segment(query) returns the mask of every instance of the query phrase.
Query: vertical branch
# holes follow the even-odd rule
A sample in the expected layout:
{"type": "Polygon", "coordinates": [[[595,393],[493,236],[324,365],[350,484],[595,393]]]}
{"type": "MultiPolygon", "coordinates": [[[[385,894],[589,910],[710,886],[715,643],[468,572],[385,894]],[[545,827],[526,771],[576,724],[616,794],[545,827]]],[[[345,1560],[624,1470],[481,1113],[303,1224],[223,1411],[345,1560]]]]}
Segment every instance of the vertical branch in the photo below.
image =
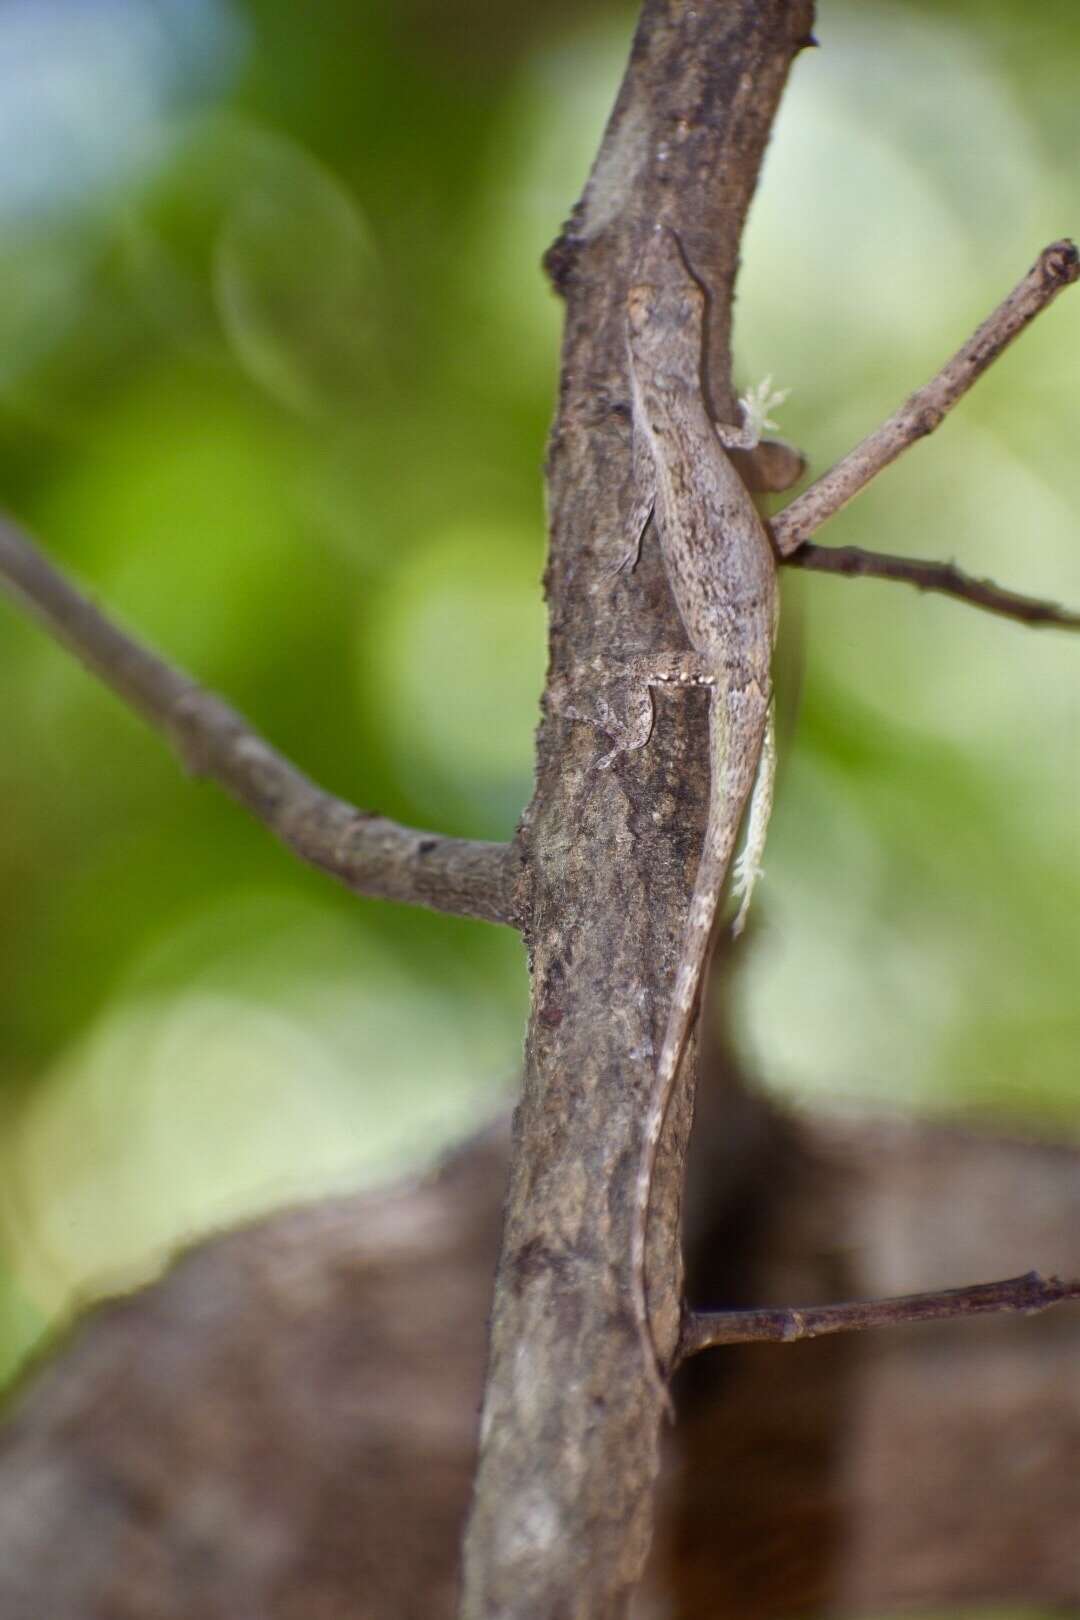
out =
{"type": "MultiPolygon", "coordinates": [[[[653,743],[606,774],[593,771],[598,744],[587,728],[548,721],[541,730],[536,793],[522,827],[531,875],[532,1008],[496,1296],[475,1499],[466,1544],[463,1613],[469,1620],[621,1617],[642,1570],[651,1535],[653,1487],[659,1466],[659,1397],[647,1379],[629,1311],[630,1210],[645,1107],[703,829],[707,781],[706,706],[683,693],[659,706],[653,743]]],[[[554,675],[613,651],[678,646],[682,634],[653,545],[632,577],[611,578],[620,553],[630,451],[623,303],[644,236],[659,221],[673,226],[710,293],[709,372],[715,409],[729,418],[731,302],[742,227],[789,64],[810,35],[811,0],[728,0],[691,7],[677,0],[645,0],[630,62],[583,197],[545,262],[566,307],[560,404],[549,447],[551,665],[554,675]]],[[[679,1209],[695,1059],[691,1053],[670,1117],[654,1188],[651,1274],[663,1280],[650,1304],[658,1338],[673,1346],[680,1322],[679,1209]]]]}

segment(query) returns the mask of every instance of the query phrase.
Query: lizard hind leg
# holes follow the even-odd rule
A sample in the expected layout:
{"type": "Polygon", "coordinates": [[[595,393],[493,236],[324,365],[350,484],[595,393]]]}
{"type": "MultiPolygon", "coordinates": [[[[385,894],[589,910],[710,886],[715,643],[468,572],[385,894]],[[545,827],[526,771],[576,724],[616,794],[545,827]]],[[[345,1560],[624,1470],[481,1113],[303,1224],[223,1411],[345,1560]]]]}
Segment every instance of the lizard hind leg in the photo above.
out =
{"type": "Polygon", "coordinates": [[[638,655],[609,670],[589,669],[569,682],[554,682],[548,692],[551,710],[573,720],[587,723],[611,736],[614,746],[594,763],[593,769],[606,770],[622,755],[646,746],[654,726],[653,690],[658,687],[712,687],[715,683],[715,670],[709,660],[692,651],[638,655]],[[587,712],[576,700],[578,692],[589,686],[601,688],[593,700],[592,712],[587,712]]]}
{"type": "Polygon", "coordinates": [[[733,870],[733,893],[740,903],[732,930],[734,936],[738,936],[744,928],[756,883],[763,873],[762,863],[773,799],[776,767],[775,706],[771,702],[748,813],[744,843],[733,870]]]}
{"type": "Polygon", "coordinates": [[[650,740],[654,722],[653,690],[659,687],[684,689],[690,687],[713,687],[717,680],[712,662],[693,650],[663,654],[642,654],[627,660],[622,672],[626,693],[624,718],[617,715],[603,697],[598,698],[599,725],[616,740],[616,746],[596,764],[597,769],[607,768],[620,754],[642,747],[650,740]]]}

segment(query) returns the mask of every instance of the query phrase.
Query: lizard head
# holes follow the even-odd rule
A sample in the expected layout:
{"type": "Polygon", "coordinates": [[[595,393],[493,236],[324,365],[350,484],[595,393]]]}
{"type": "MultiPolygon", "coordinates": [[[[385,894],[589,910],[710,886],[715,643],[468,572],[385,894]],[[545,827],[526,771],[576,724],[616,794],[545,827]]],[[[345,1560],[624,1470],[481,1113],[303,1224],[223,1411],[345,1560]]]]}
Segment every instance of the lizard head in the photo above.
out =
{"type": "Polygon", "coordinates": [[[637,372],[661,387],[666,376],[685,385],[687,379],[696,379],[700,373],[706,294],[688,268],[679,239],[671,228],[658,225],[650,232],[637,266],[627,299],[628,341],[637,372]]]}

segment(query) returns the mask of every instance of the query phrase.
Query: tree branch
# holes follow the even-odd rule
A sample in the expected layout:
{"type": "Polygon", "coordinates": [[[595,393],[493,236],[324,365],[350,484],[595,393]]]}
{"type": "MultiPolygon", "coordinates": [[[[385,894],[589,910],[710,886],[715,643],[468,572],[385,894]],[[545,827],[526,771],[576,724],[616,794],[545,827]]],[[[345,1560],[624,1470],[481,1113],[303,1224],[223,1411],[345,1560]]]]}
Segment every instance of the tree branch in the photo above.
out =
{"type": "MultiPolygon", "coordinates": [[[[261,1620],[453,1620],[489,1300],[511,1140],[508,1119],[454,1149],[435,1174],[280,1211],[186,1247],[157,1282],[86,1311],[33,1360],[0,1424],[0,1614],[7,1620],[256,1616],[261,1620]],[[201,1556],[192,1557],[194,1511],[209,1498],[229,1512],[196,1518],[201,1556]],[[153,1504],[153,1564],[147,1573],[147,1501],[153,1504]],[[267,1458],[288,1478],[268,1492],[267,1458]],[[251,1555],[271,1542],[274,1560],[251,1555]]],[[[697,1359],[661,1483],[660,1532],[649,1583],[653,1612],[718,1620],[775,1620],[775,1616],[969,1612],[972,1602],[1008,1607],[1017,1592],[1059,1616],[1080,1614],[1080,1563],[1074,1555],[1080,1463],[1080,1307],[1054,1318],[985,1317],[956,1332],[894,1333],[884,1357],[869,1334],[800,1347],[757,1345],[697,1359]]],[[[1020,1270],[1018,1255],[1045,1254],[1048,1269],[1080,1276],[1080,1150],[857,1112],[769,1114],[737,1148],[741,1171],[735,1185],[718,1170],[734,1153],[723,1097],[740,1083],[723,1059],[707,1076],[698,1119],[698,1194],[690,1201],[687,1238],[701,1293],[748,1288],[756,1298],[847,1298],[884,1292],[897,1268],[930,1263],[934,1278],[1020,1270]]]]}
{"type": "MultiPolygon", "coordinates": [[[[705,825],[708,765],[705,693],[684,694],[664,707],[651,744],[625,765],[597,773],[595,738],[548,711],[538,739],[536,788],[521,834],[530,877],[529,941],[532,1000],[495,1298],[476,1487],[465,1545],[462,1620],[624,1620],[651,1538],[661,1404],[626,1316],[632,1197],[658,1028],[662,1027],[705,825]]],[[[645,0],[628,67],[585,190],[544,264],[566,307],[558,410],[548,447],[550,669],[554,678],[619,649],[679,646],[685,639],[657,547],[646,547],[633,577],[611,575],[621,544],[631,460],[625,297],[648,233],[660,222],[675,230],[710,296],[706,375],[717,420],[735,420],[730,351],[732,301],[742,227],[791,60],[809,40],[811,0],[731,0],[699,7],[645,0]]],[[[650,1320],[665,1355],[676,1347],[681,1310],[680,1211],[697,1056],[690,1048],[661,1141],[649,1225],[650,1320]]]]}
{"type": "Polygon", "coordinates": [[[920,590],[945,594],[991,613],[1035,627],[1045,625],[1059,628],[1080,629],[1080,614],[1049,602],[1008,591],[988,580],[980,580],[966,574],[953,564],[903,557],[870,551],[857,547],[829,547],[806,543],[785,559],[787,566],[826,573],[880,578],[909,584],[920,590]]]}
{"type": "Polygon", "coordinates": [[[708,1348],[750,1342],[789,1342],[866,1329],[1003,1312],[1034,1314],[1067,1300],[1080,1299],[1080,1280],[1062,1281],[1055,1277],[1044,1278],[1035,1270],[1021,1276],[984,1284],[881,1299],[799,1308],[777,1308],[691,1313],[686,1320],[679,1348],[680,1362],[708,1348]]]}
{"type": "Polygon", "coordinates": [[[1030,271],[930,383],[917,391],[887,420],[771,520],[772,533],[781,557],[789,556],[911,444],[933,432],[973,384],[1014,339],[1066,287],[1080,278],[1080,255],[1071,240],[1061,240],[1045,248],[1030,271]]]}
{"type": "Polygon", "coordinates": [[[0,582],[15,601],[28,608],[85,666],[167,738],[192,774],[213,780],[302,859],[362,894],[499,923],[513,923],[516,862],[512,846],[447,838],[403,826],[353,806],[320,789],[264,739],[234,709],[117,626],[83,595],[8,518],[0,518],[0,582]]]}

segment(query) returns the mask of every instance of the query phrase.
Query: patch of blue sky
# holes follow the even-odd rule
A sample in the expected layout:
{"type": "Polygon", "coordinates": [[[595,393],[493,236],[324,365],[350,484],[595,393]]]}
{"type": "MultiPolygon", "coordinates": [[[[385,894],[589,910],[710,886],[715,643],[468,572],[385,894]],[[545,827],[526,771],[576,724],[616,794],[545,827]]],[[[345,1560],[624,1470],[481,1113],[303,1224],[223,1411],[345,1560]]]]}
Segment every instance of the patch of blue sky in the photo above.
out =
{"type": "Polygon", "coordinates": [[[244,21],[228,0],[0,0],[0,222],[39,225],[92,203],[101,192],[138,179],[167,157],[178,134],[178,116],[224,94],[244,61],[248,40],[244,21]]]}

